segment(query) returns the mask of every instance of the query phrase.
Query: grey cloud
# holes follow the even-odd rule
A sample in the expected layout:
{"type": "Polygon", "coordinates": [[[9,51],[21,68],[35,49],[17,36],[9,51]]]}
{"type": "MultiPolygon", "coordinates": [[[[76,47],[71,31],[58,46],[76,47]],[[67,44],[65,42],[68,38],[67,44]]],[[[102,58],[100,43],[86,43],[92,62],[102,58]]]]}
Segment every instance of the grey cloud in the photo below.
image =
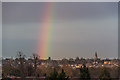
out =
{"type": "Polygon", "coordinates": [[[6,56],[13,56],[16,54],[16,50],[23,50],[28,56],[32,54],[31,53],[36,51],[36,45],[38,45],[37,39],[41,33],[40,31],[40,27],[45,27],[41,25],[46,22],[43,22],[43,21],[45,13],[46,6],[51,7],[52,7],[52,15],[51,22],[52,20],[51,33],[51,51],[50,53],[51,57],[58,58],[63,58],[64,56],[71,57],[81,56],[86,57],[92,57],[91,53],[92,54],[94,54],[94,51],[98,51],[99,56],[102,57],[108,56],[109,57],[116,57],[117,55],[117,35],[118,31],[117,33],[118,21],[117,23],[118,17],[118,9],[117,4],[116,2],[110,3],[112,2],[102,3],[88,3],[90,2],[84,3],[78,3],[80,2],[72,3],[51,3],[54,4],[50,6],[49,3],[41,3],[43,2],[37,3],[23,3],[25,2],[19,3],[14,3],[16,2],[12,3],[3,3],[3,55],[6,56]]]}
{"type": "Polygon", "coordinates": [[[53,5],[50,6],[50,3],[40,2],[36,3],[38,2],[28,2],[24,3],[26,2],[22,2],[16,3],[18,2],[13,2],[9,3],[5,2],[3,4],[3,24],[8,24],[25,23],[38,22],[38,23],[42,21],[45,16],[46,12],[45,12],[48,6],[48,9],[52,6],[52,12],[55,19],[52,21],[56,21],[57,18],[58,22],[60,20],[65,20],[82,19],[88,18],[92,19],[97,18],[102,18],[106,17],[106,18],[110,16],[113,16],[117,15],[117,2],[109,2],[105,3],[101,2],[100,3],[96,2],[88,3],[90,2],[72,2],[74,3],[68,2],[64,3],[64,2],[55,3],[55,2],[52,3],[53,5]]]}

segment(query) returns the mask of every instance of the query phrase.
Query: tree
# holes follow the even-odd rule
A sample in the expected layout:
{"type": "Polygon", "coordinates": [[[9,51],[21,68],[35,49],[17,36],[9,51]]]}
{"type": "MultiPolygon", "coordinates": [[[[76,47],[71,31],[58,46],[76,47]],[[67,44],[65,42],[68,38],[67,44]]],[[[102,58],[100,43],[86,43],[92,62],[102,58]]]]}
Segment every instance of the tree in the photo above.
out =
{"type": "Polygon", "coordinates": [[[83,68],[81,65],[80,72],[80,78],[84,80],[90,80],[90,75],[89,70],[84,64],[83,68]]]}
{"type": "Polygon", "coordinates": [[[27,76],[33,76],[34,70],[32,65],[31,64],[27,64],[26,68],[26,72],[27,76]]]}
{"type": "Polygon", "coordinates": [[[120,78],[120,67],[118,67],[117,70],[118,71],[117,74],[117,78],[120,78]]]}
{"type": "Polygon", "coordinates": [[[106,69],[105,67],[101,69],[100,74],[99,76],[100,80],[110,80],[110,74],[108,70],[107,71],[107,67],[106,69]]]}
{"type": "Polygon", "coordinates": [[[54,67],[54,71],[49,75],[51,76],[48,76],[48,80],[58,80],[58,73],[54,67]]]}
{"type": "Polygon", "coordinates": [[[34,76],[37,76],[36,71],[38,63],[39,56],[38,55],[34,53],[33,56],[34,69],[34,76]]]}
{"type": "Polygon", "coordinates": [[[2,66],[2,70],[3,76],[1,77],[6,78],[7,76],[11,76],[9,75],[14,74],[12,73],[14,69],[13,68],[11,65],[8,64],[10,63],[6,64],[2,66]]]}
{"type": "Polygon", "coordinates": [[[66,74],[66,76],[72,76],[73,75],[73,71],[72,67],[65,65],[63,65],[62,70],[63,68],[66,74]]]}
{"type": "Polygon", "coordinates": [[[75,63],[79,64],[80,59],[78,58],[80,57],[76,57],[75,62],[75,63]]]}
{"type": "Polygon", "coordinates": [[[58,80],[68,80],[68,76],[66,79],[66,75],[63,68],[62,71],[58,76],[58,80]]]}
{"type": "Polygon", "coordinates": [[[79,61],[80,60],[79,57],[76,57],[75,61],[79,61]]]}
{"type": "Polygon", "coordinates": [[[49,77],[48,75],[48,80],[68,80],[69,77],[66,78],[66,75],[63,68],[60,74],[57,74],[59,73],[55,70],[57,69],[55,67],[53,71],[50,75],[49,77]]]}
{"type": "Polygon", "coordinates": [[[68,60],[65,58],[63,58],[61,62],[63,65],[67,65],[68,64],[68,60]]]}
{"type": "Polygon", "coordinates": [[[21,51],[20,52],[19,50],[17,55],[18,59],[18,62],[19,60],[18,65],[19,65],[20,77],[23,77],[21,78],[25,77],[25,76],[24,72],[25,74],[24,69],[25,56],[21,51]]]}

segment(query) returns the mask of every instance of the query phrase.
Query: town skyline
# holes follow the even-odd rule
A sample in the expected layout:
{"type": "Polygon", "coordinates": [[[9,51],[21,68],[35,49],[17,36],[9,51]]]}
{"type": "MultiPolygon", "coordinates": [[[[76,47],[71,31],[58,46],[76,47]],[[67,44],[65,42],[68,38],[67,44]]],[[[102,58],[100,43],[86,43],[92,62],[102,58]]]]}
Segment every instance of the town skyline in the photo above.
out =
{"type": "MultiPolygon", "coordinates": [[[[77,59],[75,58],[83,59],[81,58],[86,59],[95,59],[95,57],[98,59],[102,59],[100,60],[105,59],[119,59],[119,57],[103,57],[103,58],[98,56],[100,55],[96,52],[98,51],[94,52],[94,54],[92,54],[92,57],[84,57],[80,56],[72,57],[61,57],[63,58],[56,57],[58,58],[50,56],[49,56],[46,58],[41,58],[38,54],[34,53],[29,56],[28,56],[21,51],[17,51],[19,52],[23,53],[21,54],[24,55],[26,59],[32,58],[33,54],[37,55],[39,58],[40,59],[46,60],[50,58],[50,59],[55,60],[69,59],[77,59]]],[[[4,59],[9,58],[7,59],[12,58],[14,59],[18,57],[18,55],[17,57],[18,53],[16,53],[16,56],[2,57],[4,59]]]]}
{"type": "MultiPolygon", "coordinates": [[[[35,54],[33,54],[31,58],[26,59],[24,55],[20,51],[18,54],[18,57],[14,59],[12,58],[8,58],[2,59],[3,78],[8,78],[6,77],[13,78],[21,78],[23,74],[25,79],[30,78],[36,78],[41,79],[49,77],[51,74],[50,72],[55,69],[59,72],[58,73],[62,70],[62,71],[64,70],[69,79],[67,80],[71,79],[71,75],[73,79],[73,80],[75,79],[76,80],[75,78],[77,78],[77,80],[79,80],[81,79],[78,79],[82,77],[79,75],[83,73],[82,72],[78,72],[84,67],[87,68],[88,72],[90,69],[90,78],[93,79],[97,80],[100,76],[99,75],[101,74],[101,70],[105,68],[106,69],[108,69],[108,73],[106,74],[109,74],[111,79],[119,78],[120,63],[120,59],[102,59],[98,58],[97,52],[95,52],[94,57],[94,59],[86,59],[77,57],[76,59],[70,58],[71,59],[67,59],[55,60],[50,58],[52,57],[50,57],[47,59],[40,59],[38,58],[40,57],[35,54]],[[16,70],[20,70],[22,72],[20,72],[16,70]],[[37,78],[35,75],[33,74],[37,74],[37,78]],[[24,70],[25,68],[25,72],[27,73],[24,73],[24,70]],[[7,69],[11,69],[12,70],[7,70],[7,69]],[[20,67],[21,66],[23,67],[20,67]]],[[[52,78],[51,80],[53,80],[52,78]]]]}

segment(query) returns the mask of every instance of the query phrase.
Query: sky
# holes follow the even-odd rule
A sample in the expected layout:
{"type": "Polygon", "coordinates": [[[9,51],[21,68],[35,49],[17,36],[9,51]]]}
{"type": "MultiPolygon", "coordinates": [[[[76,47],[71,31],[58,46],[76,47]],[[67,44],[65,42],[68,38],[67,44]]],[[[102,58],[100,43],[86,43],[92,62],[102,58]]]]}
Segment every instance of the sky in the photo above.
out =
{"type": "Polygon", "coordinates": [[[23,3],[17,2],[3,2],[2,5],[2,35],[2,56],[5,57],[14,57],[17,55],[17,51],[21,51],[27,56],[31,56],[33,52],[34,53],[37,53],[38,45],[40,45],[40,40],[42,32],[43,24],[47,24],[50,25],[50,30],[51,34],[49,35],[50,39],[50,43],[49,48],[50,46],[49,56],[53,58],[54,59],[69,58],[82,57],[89,58],[93,58],[94,56],[95,51],[97,51],[98,55],[98,57],[103,58],[117,58],[118,54],[118,6],[117,2],[71,2],[73,3],[67,2],[57,2],[52,3],[38,2],[37,3],[33,2],[32,3],[28,2],[21,2],[23,3]],[[46,15],[49,15],[50,23],[46,23],[47,19],[46,20],[46,15]],[[48,9],[49,11],[46,10],[48,9]]]}

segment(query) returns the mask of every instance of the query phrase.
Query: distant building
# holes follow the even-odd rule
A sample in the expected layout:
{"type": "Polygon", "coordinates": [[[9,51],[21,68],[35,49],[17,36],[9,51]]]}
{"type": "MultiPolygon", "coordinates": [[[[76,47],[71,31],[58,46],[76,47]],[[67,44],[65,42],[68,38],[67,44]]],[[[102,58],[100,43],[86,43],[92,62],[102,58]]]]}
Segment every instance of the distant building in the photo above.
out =
{"type": "Polygon", "coordinates": [[[47,62],[50,62],[51,61],[51,57],[48,57],[47,62]]]}
{"type": "Polygon", "coordinates": [[[95,52],[95,54],[94,59],[97,60],[98,59],[97,54],[97,52],[95,52]]]}

